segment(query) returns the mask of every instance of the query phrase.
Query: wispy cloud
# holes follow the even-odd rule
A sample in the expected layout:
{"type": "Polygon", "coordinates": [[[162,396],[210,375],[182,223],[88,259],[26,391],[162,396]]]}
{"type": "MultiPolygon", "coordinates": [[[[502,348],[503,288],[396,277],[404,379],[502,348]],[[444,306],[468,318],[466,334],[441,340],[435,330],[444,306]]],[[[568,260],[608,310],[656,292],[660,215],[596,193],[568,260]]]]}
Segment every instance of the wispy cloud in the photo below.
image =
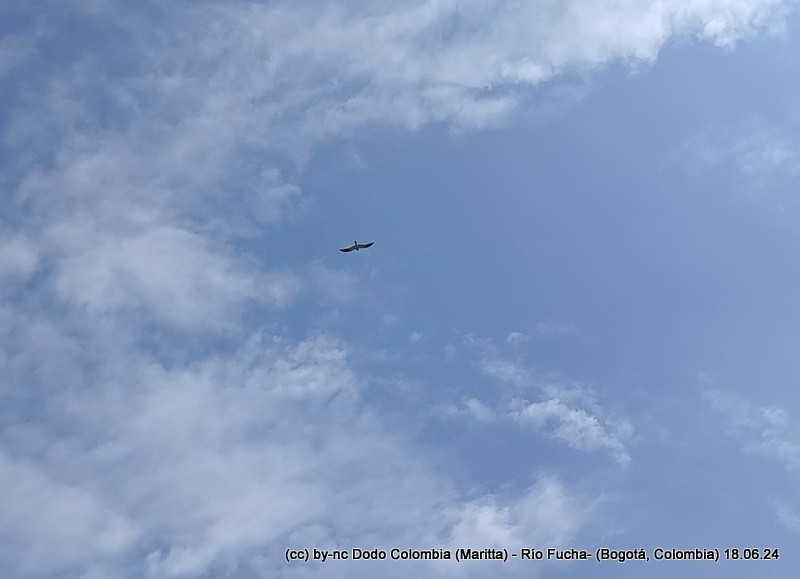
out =
{"type": "Polygon", "coordinates": [[[82,487],[50,476],[35,462],[12,459],[0,450],[0,488],[4,498],[0,506],[4,539],[0,552],[0,557],[5,563],[14,562],[6,571],[20,576],[43,577],[57,573],[66,568],[78,567],[90,572],[113,571],[113,562],[139,538],[139,529],[96,494],[82,487]]]}
{"type": "Polygon", "coordinates": [[[136,312],[143,309],[158,319],[184,328],[226,326],[237,318],[237,309],[248,300],[276,306],[286,306],[297,291],[298,283],[291,275],[264,274],[252,271],[242,258],[233,255],[223,247],[215,247],[204,237],[173,227],[155,227],[130,236],[93,236],[101,244],[63,257],[56,270],[55,284],[59,295],[65,300],[101,313],[116,311],[136,312]]]}
{"type": "Polygon", "coordinates": [[[768,502],[774,511],[779,523],[789,530],[800,533],[800,513],[793,509],[784,502],[776,499],[772,499],[768,502]]]}
{"type": "Polygon", "coordinates": [[[633,433],[633,426],[626,420],[608,418],[600,407],[595,404],[584,404],[566,401],[556,397],[546,397],[542,400],[536,401],[516,398],[508,399],[498,407],[493,407],[475,398],[468,399],[463,404],[449,407],[449,414],[468,417],[478,422],[490,423],[502,420],[510,422],[563,442],[572,449],[589,452],[598,451],[609,453],[621,467],[628,468],[633,461],[625,445],[633,433]]]}
{"type": "MultiPolygon", "coordinates": [[[[279,557],[259,558],[260,551],[273,552],[303,541],[343,548],[372,544],[445,545],[487,539],[525,544],[534,536],[558,542],[570,539],[586,522],[589,501],[573,495],[561,481],[545,478],[517,498],[484,493],[480,499],[461,496],[450,482],[382,426],[378,417],[359,403],[360,383],[348,366],[346,346],[331,337],[316,336],[294,345],[278,338],[254,337],[234,352],[166,366],[111,328],[76,341],[73,331],[13,315],[3,321],[11,324],[19,351],[3,369],[6,380],[27,385],[12,405],[14,392],[4,392],[0,441],[7,450],[0,457],[0,484],[13,500],[0,502],[0,529],[8,549],[0,550],[6,570],[16,576],[95,572],[164,576],[200,576],[230,563],[239,569],[252,568],[271,575],[279,572],[279,557]],[[28,409],[29,421],[20,424],[14,414],[22,405],[28,409]]],[[[3,350],[12,351],[6,336],[3,350]]]]}
{"type": "Polygon", "coordinates": [[[42,35],[41,27],[24,34],[11,35],[0,37],[0,80],[11,73],[16,68],[35,56],[37,39],[42,35]]]}
{"type": "Polygon", "coordinates": [[[548,340],[568,338],[572,338],[587,339],[586,335],[576,324],[567,322],[548,322],[540,321],[535,323],[530,333],[525,333],[518,331],[511,332],[507,338],[507,344],[515,346],[520,346],[528,342],[533,339],[544,340],[548,340]]]}
{"type": "Polygon", "coordinates": [[[469,398],[461,404],[450,404],[445,407],[445,414],[452,416],[462,416],[470,418],[478,422],[489,423],[495,422],[498,418],[498,414],[490,407],[481,401],[475,398],[469,398]]]}
{"type": "Polygon", "coordinates": [[[520,537],[525,537],[526,544],[563,545],[573,539],[592,517],[595,506],[593,502],[572,494],[568,491],[563,482],[553,477],[542,477],[522,495],[513,500],[499,503],[497,497],[487,496],[465,503],[460,509],[457,522],[452,529],[452,545],[456,547],[474,545],[517,545],[520,537]]]}
{"type": "MultiPolygon", "coordinates": [[[[600,451],[609,453],[621,467],[628,468],[632,460],[625,443],[632,437],[634,428],[627,419],[609,417],[597,400],[597,394],[590,388],[559,376],[541,374],[518,362],[503,358],[499,348],[492,340],[480,339],[475,333],[463,336],[463,345],[471,355],[477,357],[477,365],[483,374],[499,385],[499,403],[489,404],[477,398],[470,398],[459,404],[446,406],[447,414],[471,418],[477,422],[488,423],[504,420],[564,442],[571,448],[583,451],[600,451]]],[[[518,340],[506,340],[512,348],[518,344],[518,340]]]]}
{"type": "Polygon", "coordinates": [[[703,170],[723,169],[740,175],[754,186],[762,187],[767,183],[773,183],[788,179],[793,179],[800,175],[800,133],[797,129],[796,122],[786,122],[779,127],[768,125],[760,121],[752,121],[735,126],[728,126],[705,130],[689,140],[683,145],[681,154],[690,168],[703,170]]]}
{"type": "Polygon", "coordinates": [[[713,409],[727,418],[729,431],[741,441],[746,452],[759,455],[779,461],[789,470],[795,472],[800,470],[800,429],[787,411],[781,408],[768,406],[764,407],[755,406],[738,396],[715,388],[708,388],[703,395],[713,409]]]}
{"type": "Polygon", "coordinates": [[[627,423],[607,420],[584,409],[571,407],[558,398],[552,398],[542,402],[531,402],[518,401],[513,404],[510,416],[518,423],[530,426],[537,430],[547,430],[552,427],[550,436],[564,441],[572,448],[585,451],[593,451],[600,450],[609,452],[621,467],[626,468],[631,464],[631,458],[622,442],[632,434],[632,427],[627,423]]]}
{"type": "Polygon", "coordinates": [[[37,267],[39,259],[37,246],[25,237],[21,235],[4,235],[0,231],[0,284],[7,278],[12,281],[16,281],[30,277],[37,267]]]}

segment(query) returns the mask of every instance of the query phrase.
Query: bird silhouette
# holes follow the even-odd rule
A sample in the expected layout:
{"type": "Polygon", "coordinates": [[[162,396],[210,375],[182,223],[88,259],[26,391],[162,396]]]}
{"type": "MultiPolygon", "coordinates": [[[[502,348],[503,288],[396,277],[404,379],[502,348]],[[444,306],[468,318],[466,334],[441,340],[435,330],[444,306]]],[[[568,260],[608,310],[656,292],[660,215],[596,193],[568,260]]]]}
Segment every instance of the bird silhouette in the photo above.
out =
{"type": "Polygon", "coordinates": [[[359,243],[355,240],[353,245],[348,247],[339,249],[339,251],[344,252],[358,251],[361,249],[365,249],[370,247],[375,243],[373,242],[363,243],[359,243]]]}

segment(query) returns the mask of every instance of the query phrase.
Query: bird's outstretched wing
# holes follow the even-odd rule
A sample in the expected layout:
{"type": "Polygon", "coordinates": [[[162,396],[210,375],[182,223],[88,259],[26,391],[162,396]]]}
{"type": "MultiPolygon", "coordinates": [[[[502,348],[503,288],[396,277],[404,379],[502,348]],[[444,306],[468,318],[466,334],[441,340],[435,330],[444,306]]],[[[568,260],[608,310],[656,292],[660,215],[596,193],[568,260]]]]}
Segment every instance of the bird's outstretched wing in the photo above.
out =
{"type": "Polygon", "coordinates": [[[375,243],[373,242],[369,242],[367,243],[357,244],[359,249],[365,249],[370,247],[375,243]]]}
{"type": "Polygon", "coordinates": [[[339,251],[344,252],[350,252],[356,250],[357,246],[354,244],[355,245],[345,248],[340,248],[339,251]]]}

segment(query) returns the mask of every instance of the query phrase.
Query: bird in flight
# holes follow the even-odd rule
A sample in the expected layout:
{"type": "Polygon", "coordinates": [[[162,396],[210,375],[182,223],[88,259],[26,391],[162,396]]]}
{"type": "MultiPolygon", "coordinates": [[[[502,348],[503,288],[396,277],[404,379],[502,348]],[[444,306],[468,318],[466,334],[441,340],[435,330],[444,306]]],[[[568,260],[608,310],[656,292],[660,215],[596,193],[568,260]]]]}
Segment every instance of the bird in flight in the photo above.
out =
{"type": "Polygon", "coordinates": [[[353,245],[348,247],[339,249],[339,251],[344,252],[358,251],[361,249],[365,249],[370,247],[375,243],[373,242],[363,243],[359,243],[355,240],[353,245]]]}

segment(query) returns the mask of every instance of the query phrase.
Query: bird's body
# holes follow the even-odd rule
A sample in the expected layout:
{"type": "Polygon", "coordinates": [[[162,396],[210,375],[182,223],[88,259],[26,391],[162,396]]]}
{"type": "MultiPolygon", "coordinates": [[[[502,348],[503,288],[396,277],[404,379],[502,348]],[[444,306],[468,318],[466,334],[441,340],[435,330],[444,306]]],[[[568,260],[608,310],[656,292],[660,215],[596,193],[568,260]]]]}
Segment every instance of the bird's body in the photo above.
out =
{"type": "Polygon", "coordinates": [[[348,247],[339,249],[339,251],[344,252],[358,251],[361,249],[366,249],[372,246],[374,242],[363,243],[359,243],[355,240],[353,245],[348,247]]]}

